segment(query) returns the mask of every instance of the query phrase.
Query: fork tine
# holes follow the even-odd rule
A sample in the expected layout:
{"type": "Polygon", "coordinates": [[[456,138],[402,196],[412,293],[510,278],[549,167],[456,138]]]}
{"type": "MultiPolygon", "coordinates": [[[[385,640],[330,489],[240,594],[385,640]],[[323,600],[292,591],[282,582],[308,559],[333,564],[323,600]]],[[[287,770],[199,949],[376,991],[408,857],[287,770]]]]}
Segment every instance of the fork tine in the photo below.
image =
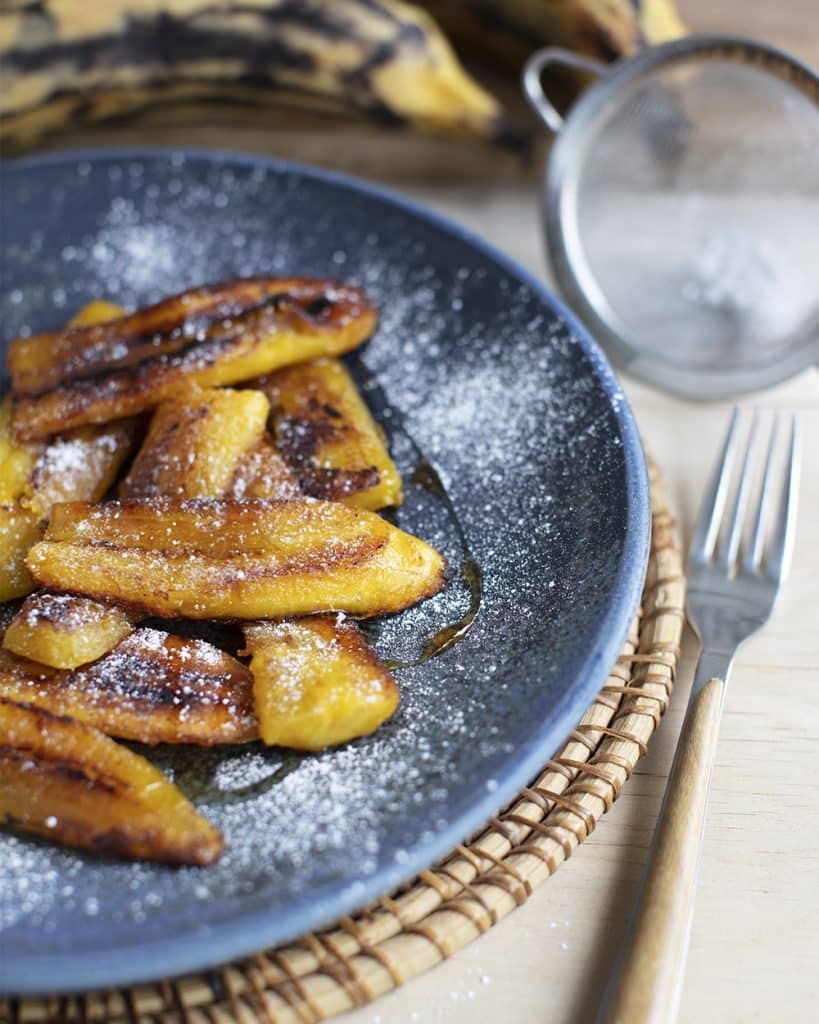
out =
{"type": "Polygon", "coordinates": [[[799,480],[799,435],[796,417],[792,417],[790,440],[785,480],[780,499],[776,522],[764,570],[766,576],[780,582],[785,578],[789,569],[795,531],[799,480]]]}
{"type": "Polygon", "coordinates": [[[740,541],[751,476],[752,461],[755,450],[760,418],[759,410],[757,408],[754,412],[734,501],[729,520],[728,533],[718,554],[717,564],[729,571],[734,564],[736,559],[740,541]]]}
{"type": "Polygon", "coordinates": [[[767,516],[773,486],[774,464],[774,457],[777,445],[782,429],[782,419],[781,414],[777,414],[771,431],[758,504],[754,520],[751,536],[743,554],[742,563],[742,570],[747,573],[757,573],[762,560],[767,524],[767,516]]]}
{"type": "Polygon", "coordinates": [[[707,562],[712,555],[727,495],[736,441],[739,416],[739,407],[735,405],[720,458],[714,468],[702,501],[699,515],[692,536],[690,548],[690,556],[694,561],[707,562]]]}

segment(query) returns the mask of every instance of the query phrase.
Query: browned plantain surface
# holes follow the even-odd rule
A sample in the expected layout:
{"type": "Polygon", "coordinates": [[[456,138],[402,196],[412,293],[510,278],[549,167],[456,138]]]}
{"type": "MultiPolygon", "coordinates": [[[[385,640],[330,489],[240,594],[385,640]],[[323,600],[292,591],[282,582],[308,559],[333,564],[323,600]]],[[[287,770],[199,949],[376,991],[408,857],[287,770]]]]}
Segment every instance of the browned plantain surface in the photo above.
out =
{"type": "Polygon", "coordinates": [[[112,649],[132,631],[135,618],[123,609],[76,595],[61,595],[44,591],[29,596],[9,624],[3,637],[3,647],[18,655],[40,664],[62,669],[70,669],[94,661],[112,649]]]}
{"type": "Polygon", "coordinates": [[[244,456],[264,436],[269,408],[268,400],[260,390],[204,389],[161,404],[154,413],[146,438],[119,491],[121,498],[172,497],[176,498],[221,497],[229,487],[244,456]]]}
{"type": "Polygon", "coordinates": [[[7,356],[14,392],[35,394],[70,381],[113,369],[139,365],[145,358],[179,350],[220,321],[246,313],[286,288],[288,283],[276,278],[247,278],[203,286],[174,295],[129,315],[120,307],[98,300],[81,309],[65,329],[12,340],[8,347],[7,356]]]}
{"type": "Polygon", "coordinates": [[[46,518],[52,505],[60,501],[83,500],[99,500],[112,485],[123,463],[133,450],[138,432],[138,423],[134,418],[106,425],[80,428],[50,439],[44,443],[18,443],[11,434],[11,396],[7,396],[0,404],[0,504],[18,504],[39,519],[46,518]]]}
{"type": "Polygon", "coordinates": [[[59,715],[68,715],[112,736],[144,743],[189,743],[204,746],[249,741],[258,738],[258,724],[254,712],[252,680],[249,670],[229,654],[204,641],[175,636],[159,630],[141,627],[121,641],[112,651],[93,663],[71,671],[56,669],[21,658],[4,648],[0,650],[0,697],[33,704],[59,715]]]}
{"type": "Polygon", "coordinates": [[[338,359],[324,358],[285,368],[256,381],[254,385],[266,393],[270,402],[272,427],[278,449],[295,471],[304,492],[318,498],[338,501],[373,510],[402,504],[401,480],[381,434],[349,373],[338,359]]]}
{"type": "Polygon", "coordinates": [[[130,418],[109,424],[77,428],[52,439],[46,444],[32,471],[29,483],[20,499],[20,504],[40,518],[46,518],[55,503],[71,501],[95,501],[101,499],[113,485],[121,467],[135,448],[140,431],[138,420],[130,418]]]}
{"type": "Polygon", "coordinates": [[[112,502],[96,505],[78,503],[56,506],[45,539],[30,551],[27,564],[35,580],[51,589],[76,592],[98,599],[107,599],[164,617],[264,619],[331,611],[367,616],[399,611],[436,592],[443,586],[444,561],[427,543],[400,530],[372,512],[308,498],[278,502],[210,500],[175,501],[159,499],[152,502],[112,502]]]}
{"type": "Polygon", "coordinates": [[[179,790],[148,761],[89,726],[36,707],[0,698],[0,819],[66,845],[74,845],[105,854],[182,864],[207,865],[218,858],[224,846],[220,835],[214,827],[200,816],[179,790]]]}
{"type": "Polygon", "coordinates": [[[0,402],[0,504],[9,505],[18,501],[30,483],[31,476],[44,448],[43,443],[33,443],[29,444],[16,442],[12,434],[12,395],[6,395],[0,402]]]}
{"type": "Polygon", "coordinates": [[[239,500],[246,499],[261,499],[288,500],[303,496],[297,477],[269,438],[265,436],[243,456],[236,468],[231,484],[225,493],[225,497],[239,500]]]}
{"type": "Polygon", "coordinates": [[[0,603],[24,596],[34,588],[26,563],[29,548],[42,537],[43,529],[37,518],[18,505],[0,505],[0,603]]]}
{"type": "Polygon", "coordinates": [[[316,750],[340,744],[372,732],[394,713],[400,699],[397,684],[354,623],[339,616],[315,616],[298,620],[247,625],[244,630],[254,681],[254,694],[262,739],[265,743],[305,750],[316,750]]]}
{"type": "MultiPolygon", "coordinates": [[[[46,356],[49,382],[38,394],[21,391],[36,375],[25,376],[19,368],[15,375],[14,431],[16,439],[30,440],[78,426],[124,418],[152,407],[192,385],[206,387],[237,383],[304,359],[342,353],[362,343],[371,333],[377,320],[374,308],[360,289],[323,280],[259,278],[253,286],[245,280],[211,287],[224,297],[220,304],[189,316],[184,295],[174,300],[174,316],[167,316],[156,326],[156,306],[102,326],[73,330],[70,344],[69,377],[63,383],[61,364],[46,356]],[[251,302],[246,293],[254,288],[263,295],[251,302]],[[231,287],[235,292],[235,302],[230,306],[231,287]]],[[[11,363],[22,359],[19,348],[11,363]]]]}

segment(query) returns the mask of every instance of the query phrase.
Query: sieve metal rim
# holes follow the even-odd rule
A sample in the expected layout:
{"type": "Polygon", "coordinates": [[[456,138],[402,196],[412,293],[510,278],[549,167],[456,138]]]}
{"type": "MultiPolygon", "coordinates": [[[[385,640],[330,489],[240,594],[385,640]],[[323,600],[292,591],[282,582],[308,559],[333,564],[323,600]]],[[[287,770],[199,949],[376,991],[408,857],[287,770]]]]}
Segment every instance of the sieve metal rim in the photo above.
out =
{"type": "Polygon", "coordinates": [[[662,67],[669,67],[695,56],[705,59],[740,59],[744,64],[758,65],[784,79],[819,106],[819,75],[808,64],[779,48],[741,35],[694,35],[653,47],[609,67],[559,48],[545,48],[530,56],[523,73],[523,89],[532,108],[555,138],[544,175],[541,201],[546,253],[562,294],[620,370],[683,398],[699,400],[721,399],[769,387],[798,373],[819,359],[819,333],[807,332],[785,356],[772,356],[769,362],[746,368],[682,368],[640,348],[611,308],[582,256],[575,215],[577,204],[573,201],[589,138],[589,128],[619,90],[662,67]],[[599,76],[574,103],[564,120],[543,90],[539,74],[550,64],[580,69],[599,76]]]}

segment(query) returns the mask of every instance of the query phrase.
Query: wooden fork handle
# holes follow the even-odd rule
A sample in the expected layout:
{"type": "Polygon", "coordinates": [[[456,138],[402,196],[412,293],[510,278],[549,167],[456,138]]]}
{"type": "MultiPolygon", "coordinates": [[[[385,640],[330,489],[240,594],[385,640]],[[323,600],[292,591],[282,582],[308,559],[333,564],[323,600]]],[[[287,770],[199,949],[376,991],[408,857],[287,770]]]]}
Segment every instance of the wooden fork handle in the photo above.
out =
{"type": "Polygon", "coordinates": [[[626,941],[624,954],[597,1024],[671,1024],[676,1016],[688,944],[697,872],[725,683],[719,678],[710,678],[689,702],[641,890],[626,941]]]}

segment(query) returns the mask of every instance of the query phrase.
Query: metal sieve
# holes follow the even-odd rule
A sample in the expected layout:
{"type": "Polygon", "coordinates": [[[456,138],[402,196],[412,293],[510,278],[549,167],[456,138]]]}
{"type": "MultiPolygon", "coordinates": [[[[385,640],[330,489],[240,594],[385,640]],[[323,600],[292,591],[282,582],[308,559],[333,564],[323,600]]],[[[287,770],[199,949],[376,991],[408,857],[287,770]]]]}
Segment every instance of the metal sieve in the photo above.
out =
{"type": "Polygon", "coordinates": [[[786,53],[761,43],[734,37],[694,36],[651,49],[609,67],[554,47],[539,51],[527,63],[523,79],[526,96],[545,125],[556,135],[544,179],[543,215],[549,257],[560,289],[618,367],[637,377],[689,399],[715,399],[767,387],[819,361],[819,75],[786,53]],[[555,65],[586,71],[597,77],[563,119],[541,85],[542,70],[555,65]]]}

